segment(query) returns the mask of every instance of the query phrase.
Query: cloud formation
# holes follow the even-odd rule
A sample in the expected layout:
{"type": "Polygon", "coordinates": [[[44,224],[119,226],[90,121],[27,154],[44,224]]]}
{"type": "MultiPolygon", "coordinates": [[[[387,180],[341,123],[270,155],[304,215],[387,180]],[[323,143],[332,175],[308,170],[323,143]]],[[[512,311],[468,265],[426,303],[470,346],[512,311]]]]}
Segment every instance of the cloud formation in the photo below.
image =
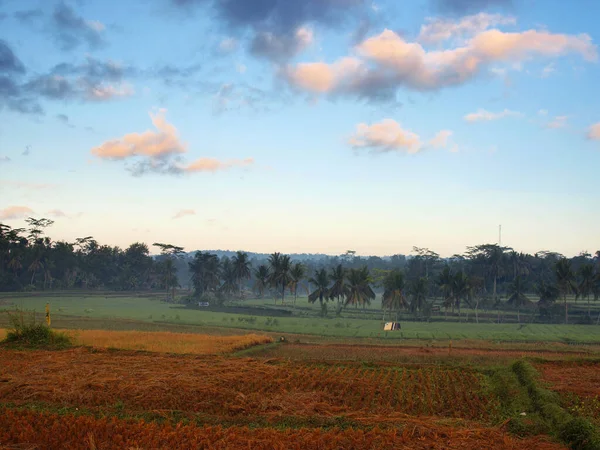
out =
{"type": "Polygon", "coordinates": [[[17,74],[25,73],[25,68],[21,61],[16,57],[12,50],[5,41],[0,39],[0,74],[7,73],[19,73],[17,74]]]}
{"type": "Polygon", "coordinates": [[[590,126],[590,127],[587,133],[587,138],[590,140],[600,140],[600,122],[599,122],[590,126]]]}
{"type": "Polygon", "coordinates": [[[183,209],[179,211],[171,218],[174,219],[178,219],[187,216],[196,214],[195,210],[191,209],[183,209]]]}
{"type": "Polygon", "coordinates": [[[62,1],[56,5],[52,15],[52,21],[55,28],[55,37],[59,44],[63,50],[71,50],[85,43],[92,49],[96,49],[104,44],[102,33],[105,28],[103,24],[97,21],[86,20],[82,17],[77,15],[73,8],[62,1]]]}
{"type": "Polygon", "coordinates": [[[288,65],[279,74],[293,87],[313,94],[346,95],[369,99],[388,98],[401,87],[419,91],[433,91],[452,86],[465,84],[497,63],[518,63],[535,58],[554,58],[572,53],[579,55],[588,61],[598,61],[597,49],[588,35],[584,34],[576,36],[535,30],[513,33],[492,29],[476,34],[462,45],[444,50],[426,50],[419,42],[409,42],[392,30],[387,29],[378,35],[368,38],[354,48],[355,55],[342,58],[332,63],[317,62],[288,65]]]}
{"type": "Polygon", "coordinates": [[[564,128],[567,124],[568,116],[556,116],[552,121],[548,122],[545,126],[545,128],[554,129],[564,128]]]}
{"type": "Polygon", "coordinates": [[[155,128],[141,133],[130,133],[120,138],[108,141],[92,149],[91,153],[98,158],[106,160],[133,160],[132,164],[128,166],[129,172],[136,177],[152,173],[170,175],[179,175],[187,173],[208,172],[214,172],[235,167],[244,167],[254,164],[254,159],[220,161],[212,158],[201,158],[190,163],[185,163],[181,156],[189,151],[187,145],[180,140],[178,131],[175,126],[166,121],[166,109],[161,109],[154,113],[150,113],[151,120],[155,128]]]}
{"type": "Polygon", "coordinates": [[[208,7],[228,32],[243,35],[249,32],[250,38],[249,49],[254,55],[276,61],[287,59],[297,54],[307,46],[308,37],[304,32],[309,25],[328,27],[335,27],[350,19],[363,18],[369,10],[372,2],[367,0],[313,0],[289,1],[263,0],[259,1],[237,0],[171,0],[172,5],[188,11],[192,6],[208,7]]]}
{"type": "Polygon", "coordinates": [[[408,130],[402,128],[401,124],[392,119],[385,119],[380,122],[370,125],[363,123],[357,124],[355,132],[348,141],[349,145],[355,149],[367,148],[377,152],[382,152],[397,151],[412,154],[421,151],[422,144],[418,135],[408,130]]]}
{"type": "Polygon", "coordinates": [[[6,208],[1,210],[0,211],[0,220],[11,220],[24,218],[29,216],[35,212],[31,208],[24,206],[10,206],[6,208]]]}
{"type": "Polygon", "coordinates": [[[59,209],[53,209],[51,210],[46,212],[45,214],[53,217],[60,218],[68,217],[66,213],[59,209]]]}
{"type": "Polygon", "coordinates": [[[428,142],[429,146],[433,148],[446,148],[450,144],[449,140],[453,133],[451,130],[441,130],[428,142]]]}
{"type": "Polygon", "coordinates": [[[130,133],[118,139],[106,142],[99,146],[92,149],[92,154],[102,159],[120,160],[134,156],[144,156],[154,159],[159,159],[187,152],[186,145],[179,140],[177,129],[166,121],[166,109],[161,109],[156,114],[150,113],[151,120],[156,130],[148,130],[142,133],[130,133]]]}
{"type": "Polygon", "coordinates": [[[441,43],[450,40],[471,37],[488,29],[494,26],[501,25],[516,25],[516,18],[499,14],[490,14],[482,12],[477,14],[463,17],[457,21],[445,18],[427,18],[425,24],[421,26],[420,32],[417,41],[425,45],[432,45],[441,43]]]}
{"type": "Polygon", "coordinates": [[[475,11],[481,11],[493,7],[510,8],[513,4],[513,0],[433,0],[434,5],[443,12],[463,15],[463,14],[475,11]]]}
{"type": "Polygon", "coordinates": [[[484,109],[480,109],[474,113],[470,113],[464,116],[464,120],[469,122],[488,121],[496,120],[501,119],[507,117],[521,117],[524,115],[522,113],[505,109],[503,111],[495,113],[488,111],[484,109]]]}
{"type": "Polygon", "coordinates": [[[0,155],[0,163],[6,163],[11,162],[11,158],[7,156],[2,155],[1,157],[0,155]]]}

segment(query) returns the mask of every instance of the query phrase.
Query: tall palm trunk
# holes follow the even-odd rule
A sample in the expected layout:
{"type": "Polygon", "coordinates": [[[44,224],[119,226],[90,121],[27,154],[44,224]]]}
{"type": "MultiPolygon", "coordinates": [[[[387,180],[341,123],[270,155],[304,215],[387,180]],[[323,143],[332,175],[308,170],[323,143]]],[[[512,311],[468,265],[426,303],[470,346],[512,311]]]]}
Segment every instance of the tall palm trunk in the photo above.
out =
{"type": "Polygon", "coordinates": [[[564,298],[565,310],[565,324],[568,324],[568,309],[567,296],[565,293],[563,297],[564,298]]]}
{"type": "Polygon", "coordinates": [[[284,303],[285,287],[285,283],[282,282],[282,306],[284,303]]]}

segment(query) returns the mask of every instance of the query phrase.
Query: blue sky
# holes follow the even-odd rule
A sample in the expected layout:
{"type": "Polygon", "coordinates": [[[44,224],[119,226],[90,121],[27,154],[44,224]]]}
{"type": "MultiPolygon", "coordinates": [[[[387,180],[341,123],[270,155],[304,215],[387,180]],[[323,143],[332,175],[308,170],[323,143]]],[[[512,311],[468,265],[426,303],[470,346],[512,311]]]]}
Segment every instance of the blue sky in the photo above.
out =
{"type": "Polygon", "coordinates": [[[465,246],[496,242],[499,223],[503,228],[503,244],[528,252],[550,249],[569,255],[600,249],[598,175],[600,164],[600,79],[597,20],[600,4],[592,0],[575,2],[512,0],[425,0],[404,5],[384,0],[308,0],[299,4],[272,0],[133,0],[128,2],[0,0],[0,221],[20,227],[28,216],[53,218],[52,238],[70,240],[91,234],[100,242],[124,247],[135,241],[173,243],[190,251],[199,248],[263,251],[342,253],[350,248],[361,254],[409,254],[413,246],[428,247],[446,256],[464,251],[465,246]]]}

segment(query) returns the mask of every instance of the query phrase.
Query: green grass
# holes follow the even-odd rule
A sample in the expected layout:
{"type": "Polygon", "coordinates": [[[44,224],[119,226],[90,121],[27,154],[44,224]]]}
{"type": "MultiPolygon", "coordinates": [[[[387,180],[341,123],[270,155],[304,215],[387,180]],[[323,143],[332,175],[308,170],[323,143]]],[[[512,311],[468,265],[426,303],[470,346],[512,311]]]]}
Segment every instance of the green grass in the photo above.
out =
{"type": "MultiPolygon", "coordinates": [[[[404,322],[401,318],[402,330],[386,333],[382,331],[381,314],[373,305],[369,315],[360,311],[345,310],[340,318],[323,318],[316,316],[319,305],[309,305],[305,298],[299,298],[293,316],[274,318],[246,315],[188,309],[162,302],[156,298],[127,296],[82,294],[57,296],[24,296],[12,297],[3,294],[1,308],[12,309],[16,307],[43,312],[46,302],[50,302],[53,320],[79,317],[81,321],[90,320],[101,320],[108,323],[114,319],[127,319],[151,324],[160,323],[187,326],[196,326],[267,331],[272,332],[326,336],[344,338],[379,338],[387,340],[416,339],[428,340],[467,339],[501,341],[600,343],[600,327],[594,325],[514,324],[481,323],[435,322],[404,322]]],[[[272,299],[245,301],[246,306],[272,305],[272,299]]],[[[291,304],[283,307],[291,309],[291,304]]]]}

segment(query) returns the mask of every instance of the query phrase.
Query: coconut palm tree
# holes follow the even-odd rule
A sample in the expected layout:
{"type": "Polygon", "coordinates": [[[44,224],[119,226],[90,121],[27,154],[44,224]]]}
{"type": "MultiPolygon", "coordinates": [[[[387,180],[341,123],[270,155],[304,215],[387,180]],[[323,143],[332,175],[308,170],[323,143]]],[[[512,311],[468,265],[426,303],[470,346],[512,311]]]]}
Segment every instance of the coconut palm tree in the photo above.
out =
{"type": "Polygon", "coordinates": [[[188,263],[189,269],[191,273],[192,282],[194,286],[195,293],[198,297],[204,295],[206,292],[215,291],[219,288],[220,282],[220,262],[217,255],[199,251],[196,252],[192,261],[188,263]]]}
{"type": "Polygon", "coordinates": [[[228,296],[233,295],[238,289],[238,277],[235,268],[234,263],[228,258],[226,257],[222,259],[221,265],[222,267],[221,273],[222,283],[220,287],[220,292],[228,296]]]}
{"type": "Polygon", "coordinates": [[[529,300],[525,295],[525,284],[523,280],[520,275],[518,275],[514,280],[509,287],[509,297],[506,303],[516,308],[517,308],[518,321],[520,324],[520,307],[530,304],[529,300]]]}
{"type": "Polygon", "coordinates": [[[464,301],[469,305],[469,300],[471,296],[471,288],[468,276],[463,272],[458,272],[453,276],[452,287],[452,297],[458,310],[459,318],[461,317],[461,302],[464,301]]]}
{"type": "Polygon", "coordinates": [[[268,287],[271,274],[268,267],[265,265],[261,265],[254,271],[255,283],[254,287],[258,292],[261,299],[264,294],[265,289],[268,287]]]}
{"type": "Polygon", "coordinates": [[[290,289],[294,295],[294,300],[293,304],[295,308],[297,297],[297,293],[298,287],[301,281],[305,278],[306,270],[305,266],[301,263],[295,263],[290,270],[290,276],[291,280],[289,284],[290,289]]]}
{"type": "Polygon", "coordinates": [[[348,290],[348,286],[346,282],[346,270],[343,268],[342,264],[338,264],[337,266],[331,269],[330,279],[333,283],[330,289],[329,294],[329,299],[337,298],[338,303],[347,296],[348,290]]]}
{"type": "Polygon", "coordinates": [[[348,292],[345,304],[347,305],[351,304],[357,307],[359,304],[364,307],[377,297],[370,285],[371,280],[367,266],[364,266],[359,269],[350,269],[347,275],[348,283],[348,292]]]}
{"type": "Polygon", "coordinates": [[[590,317],[591,313],[590,296],[593,292],[596,281],[596,276],[594,272],[594,267],[590,263],[585,265],[581,266],[579,270],[580,282],[577,289],[579,294],[583,299],[587,299],[588,307],[588,317],[590,317]]]}
{"type": "Polygon", "coordinates": [[[566,258],[562,257],[556,264],[555,271],[558,289],[563,298],[565,309],[565,323],[568,324],[568,310],[567,295],[577,291],[575,276],[572,270],[570,261],[566,258]]]}
{"type": "Polygon", "coordinates": [[[450,268],[447,264],[439,275],[437,283],[444,297],[443,301],[443,305],[445,309],[445,313],[447,317],[448,308],[451,307],[454,309],[453,292],[453,275],[450,268]]]}
{"type": "Polygon", "coordinates": [[[411,299],[410,308],[413,313],[423,312],[422,311],[426,305],[426,299],[428,288],[427,278],[421,277],[420,278],[413,280],[410,284],[409,290],[411,299]]]}
{"type": "Polygon", "coordinates": [[[384,311],[383,319],[385,322],[385,310],[387,309],[391,312],[392,310],[396,311],[396,320],[397,322],[400,309],[407,309],[409,306],[405,292],[405,282],[404,273],[398,269],[394,269],[386,275],[383,281],[384,292],[382,298],[382,308],[384,311]]]}
{"type": "Polygon", "coordinates": [[[282,255],[277,252],[269,256],[269,263],[271,275],[270,282],[275,288],[281,286],[282,304],[284,303],[285,289],[289,284],[291,280],[290,272],[291,266],[291,258],[287,255],[282,255]]]}
{"type": "Polygon", "coordinates": [[[308,299],[309,303],[314,303],[318,299],[322,306],[324,298],[326,300],[328,296],[329,290],[329,277],[327,276],[327,272],[325,268],[318,270],[316,270],[314,275],[308,282],[315,285],[315,290],[309,294],[308,299]]]}
{"type": "Polygon", "coordinates": [[[234,256],[232,261],[233,265],[233,269],[235,274],[238,281],[239,289],[239,295],[242,299],[242,281],[245,279],[250,279],[251,275],[251,271],[249,258],[247,253],[241,251],[237,251],[236,255],[234,256]]]}

